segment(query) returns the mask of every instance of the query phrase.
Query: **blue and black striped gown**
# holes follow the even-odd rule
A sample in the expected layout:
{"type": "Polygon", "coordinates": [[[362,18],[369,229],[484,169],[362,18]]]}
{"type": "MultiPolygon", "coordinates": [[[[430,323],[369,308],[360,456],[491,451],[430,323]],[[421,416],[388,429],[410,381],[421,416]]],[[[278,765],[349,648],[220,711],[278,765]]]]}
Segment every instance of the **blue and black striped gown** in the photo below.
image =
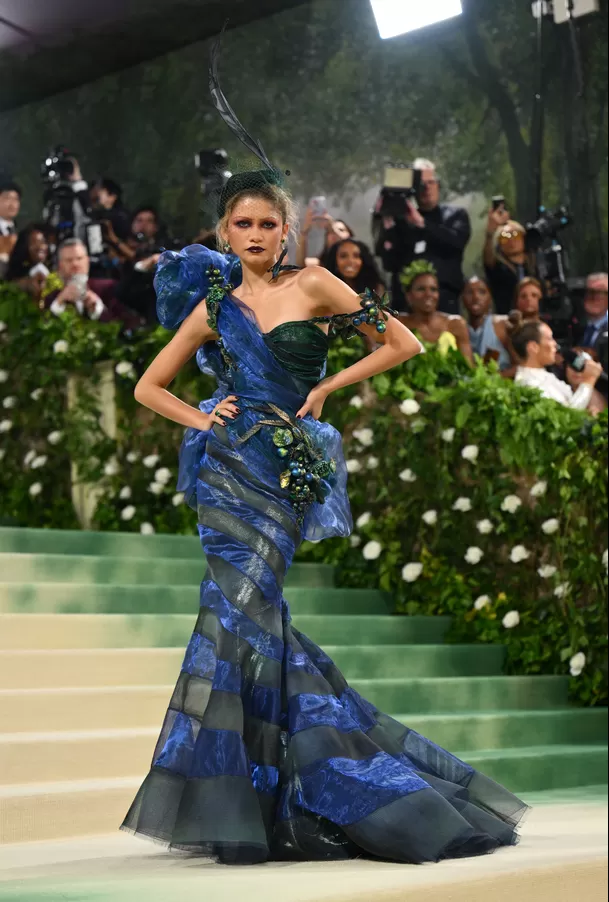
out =
{"type": "MultiPolygon", "coordinates": [[[[527,808],[518,798],[438,746],[380,711],[352,690],[330,658],[292,625],[289,608],[281,589],[300,540],[348,535],[351,525],[340,437],[328,424],[293,417],[325,366],[328,339],[315,323],[290,323],[263,335],[252,311],[227,290],[214,313],[221,344],[206,343],[197,354],[202,371],[215,373],[219,390],[200,407],[208,413],[220,397],[237,394],[242,414],[207,433],[187,430],[182,448],[179,486],[198,513],[198,530],[208,566],[200,590],[200,609],[149,770],[121,828],[181,850],[214,858],[225,863],[255,863],[270,860],[329,860],[365,856],[415,863],[486,853],[517,841],[516,826],[527,808]]],[[[199,247],[164,255],[157,279],[159,319],[174,327],[210,289],[207,271],[210,262],[226,276],[231,262],[199,247]]]]}

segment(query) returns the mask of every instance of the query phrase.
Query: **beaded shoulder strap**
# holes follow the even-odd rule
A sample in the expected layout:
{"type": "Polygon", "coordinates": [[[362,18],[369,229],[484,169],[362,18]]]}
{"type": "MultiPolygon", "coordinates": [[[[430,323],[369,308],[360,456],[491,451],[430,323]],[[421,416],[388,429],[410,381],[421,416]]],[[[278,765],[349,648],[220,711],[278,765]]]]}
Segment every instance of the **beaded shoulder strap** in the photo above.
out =
{"type": "Polygon", "coordinates": [[[332,332],[339,334],[343,337],[350,338],[357,334],[357,328],[362,325],[375,325],[377,333],[383,334],[386,330],[386,324],[390,315],[397,316],[398,312],[389,306],[389,298],[387,294],[382,298],[374,291],[368,289],[360,295],[360,309],[347,314],[336,314],[328,316],[314,317],[310,321],[316,323],[330,323],[332,332]]]}
{"type": "Polygon", "coordinates": [[[227,369],[235,369],[236,365],[225,347],[223,339],[219,334],[218,323],[220,304],[227,294],[233,290],[234,286],[225,280],[220,270],[214,266],[210,266],[206,272],[210,285],[206,297],[206,305],[208,317],[207,322],[211,329],[219,335],[216,343],[219,347],[224,364],[227,369]]]}

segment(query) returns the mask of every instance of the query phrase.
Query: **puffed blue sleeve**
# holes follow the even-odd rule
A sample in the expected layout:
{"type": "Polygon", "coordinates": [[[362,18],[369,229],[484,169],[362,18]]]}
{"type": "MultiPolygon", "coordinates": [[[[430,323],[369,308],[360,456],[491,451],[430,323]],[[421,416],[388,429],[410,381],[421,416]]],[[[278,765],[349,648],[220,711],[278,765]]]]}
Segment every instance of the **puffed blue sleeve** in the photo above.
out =
{"type": "Polygon", "coordinates": [[[168,250],[162,253],[158,262],[154,279],[154,283],[157,299],[157,316],[161,325],[168,329],[175,329],[194,309],[206,295],[210,286],[209,269],[213,268],[218,270],[227,283],[231,283],[235,287],[240,281],[240,269],[237,258],[211,250],[201,245],[196,244],[188,246],[179,252],[168,250]]]}

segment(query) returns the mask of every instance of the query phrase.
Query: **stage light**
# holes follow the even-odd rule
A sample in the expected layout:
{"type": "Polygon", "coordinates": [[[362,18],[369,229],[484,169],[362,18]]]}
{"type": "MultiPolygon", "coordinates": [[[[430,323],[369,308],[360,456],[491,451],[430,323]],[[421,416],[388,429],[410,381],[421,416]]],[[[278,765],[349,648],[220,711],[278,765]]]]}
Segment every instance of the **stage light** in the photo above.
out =
{"type": "Polygon", "coordinates": [[[381,38],[386,39],[431,25],[462,14],[462,7],[461,0],[370,0],[381,38]]]}

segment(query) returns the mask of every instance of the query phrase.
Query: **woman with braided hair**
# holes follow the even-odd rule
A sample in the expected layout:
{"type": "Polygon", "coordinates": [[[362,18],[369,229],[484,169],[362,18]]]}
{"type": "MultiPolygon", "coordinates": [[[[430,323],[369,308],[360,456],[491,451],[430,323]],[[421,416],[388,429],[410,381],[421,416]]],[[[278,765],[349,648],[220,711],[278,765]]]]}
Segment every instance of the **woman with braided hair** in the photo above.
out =
{"type": "Polygon", "coordinates": [[[218,202],[220,254],[199,246],[163,253],[156,276],[158,315],[165,328],[180,328],[137,383],[136,396],[141,403],[188,428],[181,448],[179,487],[195,510],[207,567],[200,590],[200,609],[148,773],[126,816],[122,828],[182,850],[232,864],[284,860],[331,860],[367,856],[414,863],[485,853],[517,841],[516,828],[527,807],[519,799],[427,739],[383,713],[351,688],[329,656],[293,625],[282,585],[300,541],[348,535],[352,528],[340,434],[319,419],[328,394],[403,363],[422,350],[420,343],[393,315],[383,300],[368,291],[361,296],[319,266],[301,270],[281,265],[293,211],[280,174],[242,127],[223,96],[212,64],[212,95],[225,121],[260,158],[265,168],[231,177],[218,202]],[[341,372],[325,377],[329,329],[348,335],[358,330],[379,340],[381,347],[341,372]],[[219,385],[212,398],[193,409],[166,390],[180,369],[194,355],[201,370],[214,376],[219,385]]]}
{"type": "Polygon", "coordinates": [[[473,364],[473,356],[467,324],[461,316],[442,313],[437,310],[440,294],[440,288],[436,270],[430,262],[419,258],[404,269],[400,275],[400,280],[405,290],[409,313],[399,315],[400,321],[419,336],[423,341],[437,345],[440,350],[446,351],[450,349],[459,350],[468,361],[473,364]]]}

